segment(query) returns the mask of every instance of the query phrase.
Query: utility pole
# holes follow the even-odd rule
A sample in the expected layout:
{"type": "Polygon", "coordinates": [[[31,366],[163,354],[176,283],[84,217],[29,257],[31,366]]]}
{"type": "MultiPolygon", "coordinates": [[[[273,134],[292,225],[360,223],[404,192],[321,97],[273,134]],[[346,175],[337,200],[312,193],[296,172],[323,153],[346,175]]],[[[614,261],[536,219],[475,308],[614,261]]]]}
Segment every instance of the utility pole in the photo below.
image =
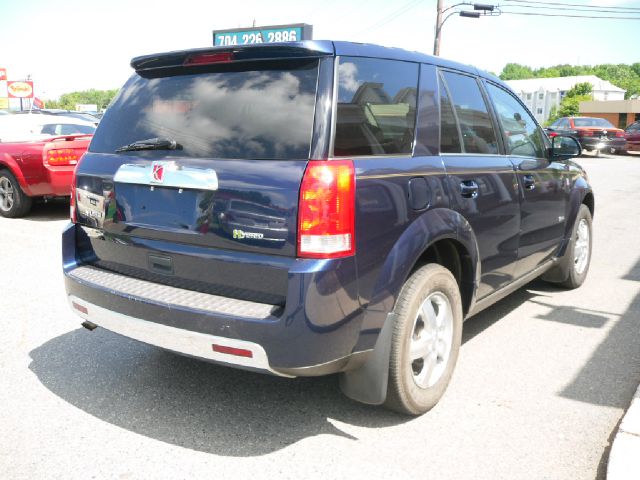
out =
{"type": "Polygon", "coordinates": [[[500,14],[499,10],[495,5],[472,3],[465,1],[451,5],[445,9],[443,4],[444,0],[437,0],[437,10],[433,56],[440,56],[441,33],[443,25],[451,16],[456,15],[469,18],[480,18],[481,15],[491,15],[500,14]],[[472,6],[474,11],[464,10],[455,10],[449,13],[443,18],[443,13],[460,6],[472,6]]]}
{"type": "Polygon", "coordinates": [[[440,52],[440,40],[441,36],[442,22],[443,4],[444,0],[437,0],[437,11],[435,31],[434,45],[433,56],[439,56],[440,52]]]}

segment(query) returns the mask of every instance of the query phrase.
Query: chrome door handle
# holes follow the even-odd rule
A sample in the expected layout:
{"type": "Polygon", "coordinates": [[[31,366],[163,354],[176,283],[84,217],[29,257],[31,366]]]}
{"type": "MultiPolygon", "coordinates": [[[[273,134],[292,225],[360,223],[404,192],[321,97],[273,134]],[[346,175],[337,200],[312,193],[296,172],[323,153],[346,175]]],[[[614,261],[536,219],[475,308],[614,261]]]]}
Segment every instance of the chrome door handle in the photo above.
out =
{"type": "Polygon", "coordinates": [[[535,188],[535,179],[533,175],[524,175],[523,178],[523,186],[525,190],[534,190],[535,188]]]}
{"type": "Polygon", "coordinates": [[[463,180],[460,185],[461,193],[462,197],[467,198],[477,198],[479,191],[478,185],[475,181],[471,180],[463,180]]]}

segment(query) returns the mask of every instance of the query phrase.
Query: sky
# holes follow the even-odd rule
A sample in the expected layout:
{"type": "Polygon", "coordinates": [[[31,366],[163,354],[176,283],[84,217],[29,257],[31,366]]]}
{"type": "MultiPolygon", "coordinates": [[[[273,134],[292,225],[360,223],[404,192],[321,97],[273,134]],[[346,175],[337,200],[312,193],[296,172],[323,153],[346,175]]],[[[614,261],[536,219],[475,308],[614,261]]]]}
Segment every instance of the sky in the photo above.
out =
{"type": "MultiPolygon", "coordinates": [[[[432,53],[437,0],[271,0],[211,0],[207,1],[187,0],[76,0],[52,2],[45,0],[0,0],[0,68],[7,68],[8,80],[20,80],[31,74],[36,95],[42,98],[56,98],[63,93],[78,90],[119,88],[132,73],[129,64],[131,57],[158,52],[212,46],[212,30],[252,26],[254,20],[258,26],[294,23],[313,24],[313,38],[362,42],[432,53]]],[[[504,15],[473,19],[454,15],[445,22],[442,32],[441,56],[497,73],[510,61],[540,68],[563,63],[586,65],[640,62],[640,20],[613,20],[504,15]]],[[[639,0],[540,0],[586,5],[640,8],[639,0]]],[[[539,9],[520,10],[538,13],[568,13],[543,6],[539,9]]],[[[505,11],[514,9],[514,0],[497,1],[505,11]]],[[[453,5],[457,0],[445,0],[445,6],[453,5]]]]}

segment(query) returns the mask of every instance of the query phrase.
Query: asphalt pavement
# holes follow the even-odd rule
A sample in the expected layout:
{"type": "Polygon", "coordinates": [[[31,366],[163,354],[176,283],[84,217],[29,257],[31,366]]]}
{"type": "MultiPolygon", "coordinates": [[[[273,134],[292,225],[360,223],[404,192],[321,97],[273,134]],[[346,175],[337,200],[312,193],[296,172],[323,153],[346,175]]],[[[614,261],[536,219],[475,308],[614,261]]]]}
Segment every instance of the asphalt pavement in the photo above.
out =
{"type": "Polygon", "coordinates": [[[36,206],[32,215],[19,220],[0,219],[0,322],[0,477],[8,479],[266,478],[435,479],[605,479],[611,442],[640,381],[640,157],[609,156],[580,158],[595,189],[594,250],[589,278],[579,290],[565,291],[537,280],[465,323],[460,358],[451,385],[440,403],[430,412],[418,418],[408,418],[377,408],[357,404],[341,396],[335,376],[290,380],[225,368],[177,355],[118,336],[100,328],[92,332],[82,329],[66,303],[60,264],[60,234],[68,213],[68,204],[57,202],[36,206]]]}

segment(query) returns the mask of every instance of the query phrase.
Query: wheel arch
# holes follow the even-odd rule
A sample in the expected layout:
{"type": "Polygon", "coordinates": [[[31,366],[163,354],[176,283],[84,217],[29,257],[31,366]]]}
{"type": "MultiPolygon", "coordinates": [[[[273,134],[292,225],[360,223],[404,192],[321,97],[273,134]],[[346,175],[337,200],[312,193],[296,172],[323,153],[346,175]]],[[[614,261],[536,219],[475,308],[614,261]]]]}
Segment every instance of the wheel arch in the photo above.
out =
{"type": "Polygon", "coordinates": [[[475,302],[475,294],[480,276],[480,259],[476,240],[472,228],[462,215],[452,210],[443,208],[428,211],[419,217],[405,230],[389,253],[380,272],[369,304],[365,310],[358,346],[362,347],[367,344],[372,350],[364,362],[343,373],[340,378],[340,385],[344,394],[353,399],[363,403],[378,405],[384,403],[387,393],[390,346],[393,327],[396,317],[394,309],[403,286],[412,273],[422,265],[435,261],[451,271],[458,282],[463,303],[463,316],[471,310],[475,302]],[[371,345],[371,337],[374,337],[375,343],[371,345]]]}
{"type": "Polygon", "coordinates": [[[21,189],[28,195],[30,194],[30,190],[27,182],[23,174],[21,169],[16,160],[11,154],[5,152],[0,154],[0,170],[8,170],[16,179],[21,189]]]}

